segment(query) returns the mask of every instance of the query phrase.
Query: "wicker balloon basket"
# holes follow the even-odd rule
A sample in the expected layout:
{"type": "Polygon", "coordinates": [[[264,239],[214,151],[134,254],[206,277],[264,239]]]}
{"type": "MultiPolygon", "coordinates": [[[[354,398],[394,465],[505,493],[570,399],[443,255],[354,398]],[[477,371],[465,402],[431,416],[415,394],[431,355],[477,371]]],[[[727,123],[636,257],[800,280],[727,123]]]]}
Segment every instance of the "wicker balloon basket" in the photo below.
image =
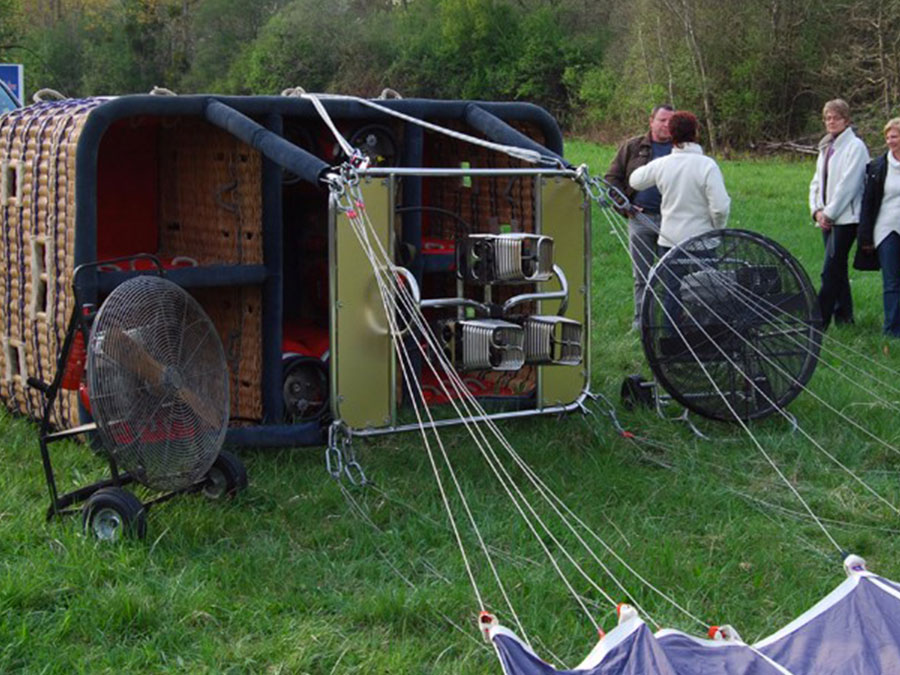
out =
{"type": "MultiPolygon", "coordinates": [[[[142,252],[154,253],[172,266],[247,265],[262,264],[261,156],[226,132],[191,117],[135,118],[119,121],[108,129],[97,150],[97,174],[84,177],[95,184],[98,192],[96,260],[142,252]]],[[[0,118],[0,156],[2,160],[2,209],[4,230],[0,250],[4,263],[0,283],[5,308],[0,356],[0,394],[12,410],[34,417],[40,415],[41,393],[25,385],[26,376],[51,379],[72,306],[71,277],[76,264],[78,162],[75,158],[86,120],[103,103],[102,99],[40,103],[0,118]]],[[[261,299],[259,286],[198,289],[195,294],[215,321],[226,346],[232,378],[232,406],[235,416],[261,420],[261,299]]],[[[77,391],[62,396],[61,413],[69,424],[79,418],[77,391]]],[[[112,265],[100,274],[117,272],[112,265]]]]}
{"type": "MultiPolygon", "coordinates": [[[[290,355],[318,360],[334,381],[334,266],[335,234],[328,192],[318,180],[300,180],[280,163],[270,141],[283,139],[327,167],[344,161],[331,134],[308,101],[286,97],[130,96],[41,102],[0,116],[0,299],[0,397],[10,410],[37,419],[43,415],[41,392],[27,385],[28,377],[48,383],[59,369],[68,367],[56,414],[58,428],[88,420],[77,372],[85,356],[74,348],[69,364],[57,363],[74,304],[73,279],[78,266],[144,253],[158,257],[169,278],[190,291],[213,320],[224,345],[230,376],[232,442],[281,445],[321,442],[324,415],[292,417],[286,410],[285,358],[290,355]],[[221,108],[236,118],[222,121],[221,108]],[[262,146],[255,139],[269,134],[262,146]]],[[[451,249],[471,233],[536,233],[540,226],[540,179],[510,173],[528,166],[504,154],[401,122],[354,103],[329,103],[337,127],[358,147],[369,148],[382,167],[468,167],[494,170],[495,174],[385,178],[386,221],[396,244],[397,262],[413,267],[424,290],[432,296],[479,293],[479,288],[458,288],[451,249]]],[[[561,134],[552,118],[534,105],[484,103],[480,109],[508,122],[508,129],[561,153],[561,134]]],[[[431,119],[450,129],[485,137],[467,122],[472,103],[396,100],[384,103],[413,116],[431,119]]],[[[89,286],[77,294],[96,307],[122,281],[145,270],[135,261],[102,265],[84,276],[89,286]]],[[[468,373],[480,392],[532,395],[538,384],[538,368],[526,367],[515,373],[468,373]]],[[[492,302],[501,302],[520,290],[497,286],[492,302]]],[[[520,310],[534,311],[533,302],[520,310]]]]}

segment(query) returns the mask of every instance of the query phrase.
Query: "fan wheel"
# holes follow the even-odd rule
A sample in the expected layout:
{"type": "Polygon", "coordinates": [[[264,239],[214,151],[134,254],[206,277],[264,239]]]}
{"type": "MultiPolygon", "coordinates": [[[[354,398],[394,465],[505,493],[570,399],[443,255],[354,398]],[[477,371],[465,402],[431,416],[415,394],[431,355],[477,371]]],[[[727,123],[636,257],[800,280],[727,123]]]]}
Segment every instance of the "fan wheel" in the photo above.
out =
{"type": "Polygon", "coordinates": [[[225,498],[231,498],[248,487],[248,479],[245,467],[241,461],[233,454],[225,450],[221,451],[207,474],[202,490],[203,495],[212,500],[217,500],[225,498]]]}
{"type": "Polygon", "coordinates": [[[320,359],[304,356],[297,356],[286,360],[283,367],[283,397],[286,421],[295,424],[309,422],[323,418],[328,413],[329,395],[329,374],[327,364],[320,359]]]}
{"type": "Polygon", "coordinates": [[[146,508],[131,492],[119,487],[100,488],[90,496],[83,506],[82,513],[83,531],[99,541],[112,542],[127,538],[143,539],[146,535],[146,508]]]}
{"type": "Polygon", "coordinates": [[[670,250],[652,269],[641,308],[641,333],[644,352],[657,382],[685,407],[708,418],[729,421],[761,418],[783,408],[803,390],[815,371],[821,344],[821,321],[816,294],[802,266],[786,249],[769,239],[753,232],[730,229],[705,232],[670,250]]]}

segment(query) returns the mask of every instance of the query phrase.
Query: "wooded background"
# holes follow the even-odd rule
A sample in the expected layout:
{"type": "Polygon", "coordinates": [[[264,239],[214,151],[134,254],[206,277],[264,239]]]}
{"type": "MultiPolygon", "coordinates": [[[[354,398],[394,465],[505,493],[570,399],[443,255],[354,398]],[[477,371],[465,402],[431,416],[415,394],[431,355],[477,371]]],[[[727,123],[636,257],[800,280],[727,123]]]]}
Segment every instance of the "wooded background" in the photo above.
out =
{"type": "Polygon", "coordinates": [[[710,150],[746,149],[767,141],[802,140],[812,143],[821,133],[820,112],[823,101],[840,95],[852,104],[855,124],[878,146],[883,121],[900,113],[900,0],[364,0],[0,0],[0,61],[25,63],[27,92],[48,86],[71,96],[148,92],[155,85],[186,93],[277,94],[287,87],[375,96],[388,86],[407,96],[533,101],[551,110],[568,132],[614,141],[644,125],[649,107],[662,100],[696,112],[704,125],[704,142],[710,150]]]}

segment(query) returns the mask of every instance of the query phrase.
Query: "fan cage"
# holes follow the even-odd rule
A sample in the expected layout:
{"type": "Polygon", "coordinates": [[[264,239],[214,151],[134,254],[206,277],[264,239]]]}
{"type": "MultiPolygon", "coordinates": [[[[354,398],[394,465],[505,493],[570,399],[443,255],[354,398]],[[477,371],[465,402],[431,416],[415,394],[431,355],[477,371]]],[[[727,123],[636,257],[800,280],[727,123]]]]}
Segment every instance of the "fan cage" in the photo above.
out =
{"type": "Polygon", "coordinates": [[[780,244],[758,234],[742,230],[725,230],[703,233],[670,250],[652,270],[642,304],[642,342],[647,360],[659,384],[678,402],[693,411],[710,418],[727,421],[764,417],[784,407],[799,395],[814,373],[821,344],[821,321],[816,294],[803,268],[780,244]]]}
{"type": "Polygon", "coordinates": [[[116,286],[101,306],[94,321],[88,351],[87,374],[91,408],[103,445],[114,461],[140,483],[157,490],[179,490],[203,480],[218,455],[225,437],[229,416],[228,374],[223,346],[214,326],[197,301],[178,285],[156,276],[139,276],[116,286]]]}

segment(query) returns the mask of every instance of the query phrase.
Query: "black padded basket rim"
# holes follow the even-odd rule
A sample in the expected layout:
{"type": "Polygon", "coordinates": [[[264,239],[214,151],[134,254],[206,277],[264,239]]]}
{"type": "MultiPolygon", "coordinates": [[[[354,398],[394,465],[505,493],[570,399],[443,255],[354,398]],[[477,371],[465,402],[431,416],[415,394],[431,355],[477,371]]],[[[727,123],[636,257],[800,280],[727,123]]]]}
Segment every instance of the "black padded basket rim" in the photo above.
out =
{"type": "MultiPolygon", "coordinates": [[[[651,287],[662,261],[680,254],[680,249],[708,237],[733,236],[748,240],[769,249],[778,256],[799,283],[805,296],[814,300],[808,305],[809,325],[811,334],[808,339],[808,357],[800,373],[793,376],[795,381],[784,395],[775,400],[775,406],[768,404],[755,410],[751,414],[740,418],[746,421],[765,417],[783,408],[799,394],[812,377],[816,367],[822,340],[822,325],[820,308],[816,300],[817,295],[806,271],[800,263],[784,246],[772,239],[756,232],[738,228],[724,228],[711,230],[692,237],[676,247],[672,247],[652,268],[647,278],[647,288],[651,287]]],[[[719,415],[699,405],[670,382],[661,368],[652,349],[652,337],[646,329],[655,299],[651,293],[645,291],[641,306],[641,341],[645,356],[657,382],[682,406],[706,418],[726,422],[735,422],[734,414],[719,415]]]]}

